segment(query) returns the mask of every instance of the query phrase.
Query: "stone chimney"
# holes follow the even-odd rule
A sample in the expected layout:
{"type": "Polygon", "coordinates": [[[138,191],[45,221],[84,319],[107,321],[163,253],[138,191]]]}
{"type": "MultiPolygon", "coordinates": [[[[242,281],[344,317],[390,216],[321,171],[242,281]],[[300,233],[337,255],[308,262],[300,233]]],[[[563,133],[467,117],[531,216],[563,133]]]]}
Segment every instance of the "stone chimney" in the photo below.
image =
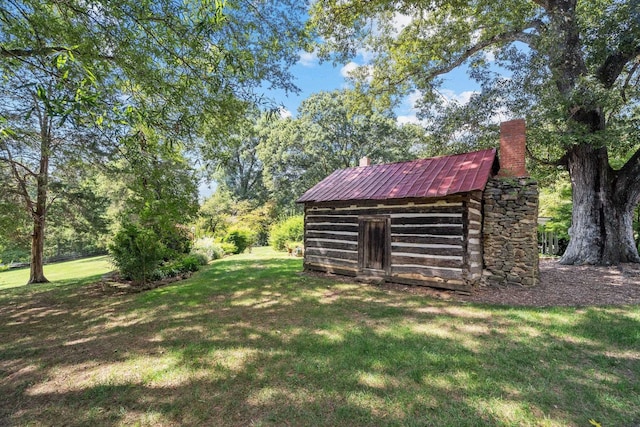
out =
{"type": "Polygon", "coordinates": [[[500,164],[499,177],[528,177],[525,164],[526,140],[526,125],[524,119],[517,119],[506,122],[502,122],[500,126],[500,149],[499,156],[500,164]]]}
{"type": "Polygon", "coordinates": [[[360,167],[366,166],[370,166],[371,162],[369,157],[365,156],[361,158],[359,164],[360,167]]]}

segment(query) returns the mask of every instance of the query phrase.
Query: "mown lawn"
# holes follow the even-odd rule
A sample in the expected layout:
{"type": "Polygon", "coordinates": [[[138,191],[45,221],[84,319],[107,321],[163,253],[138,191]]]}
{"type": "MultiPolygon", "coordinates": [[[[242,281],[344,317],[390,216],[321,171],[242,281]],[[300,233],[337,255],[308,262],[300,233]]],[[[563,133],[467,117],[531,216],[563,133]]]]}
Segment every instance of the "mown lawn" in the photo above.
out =
{"type": "MultiPolygon", "coordinates": [[[[48,264],[44,266],[45,277],[55,285],[74,283],[88,283],[99,279],[100,276],[114,269],[107,256],[99,256],[60,263],[48,264]]],[[[0,290],[22,286],[28,282],[30,272],[28,267],[19,269],[0,272],[0,290]]]]}
{"type": "Polygon", "coordinates": [[[40,288],[32,286],[0,291],[0,425],[131,425],[154,426],[200,425],[477,426],[590,426],[590,419],[604,426],[634,426],[640,424],[640,306],[542,309],[486,306],[432,299],[403,292],[300,274],[301,261],[258,248],[254,253],[220,260],[188,280],[144,293],[104,295],[97,286],[73,283],[40,288]]]}

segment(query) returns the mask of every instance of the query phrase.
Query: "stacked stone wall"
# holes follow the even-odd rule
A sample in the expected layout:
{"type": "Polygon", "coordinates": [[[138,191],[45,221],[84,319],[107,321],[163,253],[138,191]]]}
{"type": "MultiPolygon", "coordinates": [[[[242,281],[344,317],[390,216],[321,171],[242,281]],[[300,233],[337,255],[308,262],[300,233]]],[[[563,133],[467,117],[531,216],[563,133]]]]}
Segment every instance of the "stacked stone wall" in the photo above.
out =
{"type": "Polygon", "coordinates": [[[484,263],[483,284],[503,286],[507,285],[532,286],[537,285],[539,274],[539,260],[537,239],[538,193],[537,183],[529,178],[493,178],[487,184],[483,198],[483,259],[484,263]]]}

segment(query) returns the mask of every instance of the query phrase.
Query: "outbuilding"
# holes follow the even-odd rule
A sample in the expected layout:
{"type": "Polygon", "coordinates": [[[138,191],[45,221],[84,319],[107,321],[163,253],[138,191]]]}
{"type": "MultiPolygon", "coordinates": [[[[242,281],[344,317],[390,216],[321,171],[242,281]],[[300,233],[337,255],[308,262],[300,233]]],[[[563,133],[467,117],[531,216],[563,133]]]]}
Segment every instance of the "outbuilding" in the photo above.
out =
{"type": "Polygon", "coordinates": [[[368,159],[362,159],[360,166],[336,171],[306,192],[297,202],[303,203],[305,216],[304,270],[315,270],[369,279],[468,291],[480,283],[534,285],[537,279],[537,186],[527,175],[524,167],[525,129],[523,120],[515,120],[501,125],[501,163],[494,148],[456,155],[386,164],[370,165],[368,159]]]}

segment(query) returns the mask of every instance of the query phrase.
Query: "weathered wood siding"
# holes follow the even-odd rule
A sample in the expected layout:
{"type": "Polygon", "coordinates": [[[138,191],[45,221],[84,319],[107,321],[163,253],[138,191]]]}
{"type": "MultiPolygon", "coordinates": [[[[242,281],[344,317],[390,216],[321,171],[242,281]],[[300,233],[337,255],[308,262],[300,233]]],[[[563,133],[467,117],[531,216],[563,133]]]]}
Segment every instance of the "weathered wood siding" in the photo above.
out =
{"type": "Polygon", "coordinates": [[[483,218],[482,215],[482,192],[478,191],[470,194],[467,203],[467,219],[468,223],[467,240],[468,272],[468,281],[472,283],[478,283],[482,277],[483,269],[483,256],[482,233],[483,218]]]}
{"type": "Polygon", "coordinates": [[[358,246],[359,225],[363,220],[377,217],[389,219],[390,227],[389,240],[390,252],[389,267],[385,274],[386,279],[394,282],[435,286],[453,289],[467,289],[471,281],[482,275],[481,232],[481,216],[480,193],[476,194],[435,199],[407,200],[379,202],[351,202],[307,204],[305,208],[305,268],[354,276],[362,274],[363,268],[358,246]]]}

